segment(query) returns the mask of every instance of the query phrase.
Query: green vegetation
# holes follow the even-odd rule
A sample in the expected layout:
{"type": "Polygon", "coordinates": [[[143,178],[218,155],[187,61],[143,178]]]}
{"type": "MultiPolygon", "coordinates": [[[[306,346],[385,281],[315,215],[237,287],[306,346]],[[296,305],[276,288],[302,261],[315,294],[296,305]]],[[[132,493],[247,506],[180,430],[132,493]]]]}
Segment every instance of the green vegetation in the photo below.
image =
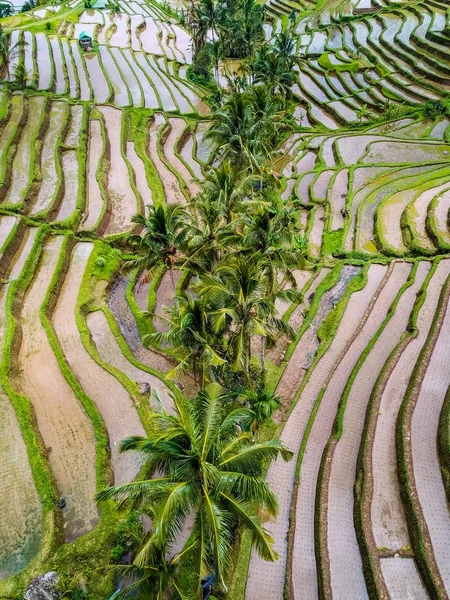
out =
{"type": "MultiPolygon", "coordinates": [[[[227,560],[234,534],[238,526],[251,531],[256,549],[267,561],[276,559],[270,536],[265,531],[255,510],[256,506],[273,515],[277,510],[276,498],[262,477],[262,465],[280,455],[286,460],[292,456],[279,441],[254,442],[245,429],[253,420],[253,412],[230,402],[226,391],[216,382],[205,387],[195,400],[188,402],[174,397],[175,415],[169,415],[158,397],[154,395],[154,432],[148,439],[135,437],[122,441],[121,451],[136,450],[145,454],[149,470],[158,470],[159,477],[106,489],[98,495],[99,502],[113,498],[122,506],[127,505],[137,508],[152,518],[153,530],[145,539],[131,566],[120,570],[136,576],[137,580],[132,586],[140,589],[146,594],[157,592],[158,596],[169,589],[174,598],[202,597],[202,579],[213,572],[212,582],[226,591],[224,580],[227,560]],[[188,518],[193,524],[183,550],[177,546],[178,537],[184,530],[188,518]]],[[[119,596],[126,595],[126,588],[119,596]]]]}

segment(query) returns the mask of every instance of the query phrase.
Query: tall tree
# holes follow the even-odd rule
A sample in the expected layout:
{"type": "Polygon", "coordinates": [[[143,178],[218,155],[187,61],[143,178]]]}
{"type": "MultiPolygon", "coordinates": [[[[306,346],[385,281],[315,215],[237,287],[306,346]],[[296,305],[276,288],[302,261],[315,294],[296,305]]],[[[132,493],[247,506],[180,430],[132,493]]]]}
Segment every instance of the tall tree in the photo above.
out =
{"type": "Polygon", "coordinates": [[[183,233],[182,224],[187,217],[184,208],[178,204],[170,204],[168,205],[148,205],[146,215],[137,214],[132,218],[132,222],[142,227],[142,235],[131,236],[129,240],[136,245],[140,255],[127,261],[126,267],[144,269],[146,276],[150,275],[163,264],[169,270],[174,293],[176,296],[176,287],[173,272],[173,268],[176,262],[178,250],[183,242],[183,233]]]}
{"type": "Polygon", "coordinates": [[[11,34],[6,32],[0,24],[0,76],[5,76],[6,74],[6,79],[10,79],[10,65],[11,59],[17,55],[19,51],[19,41],[15,44],[11,45],[11,34]]]}
{"type": "Polygon", "coordinates": [[[269,561],[277,560],[272,539],[261,523],[257,509],[265,510],[269,515],[276,515],[278,507],[276,498],[264,478],[264,467],[280,456],[287,461],[293,456],[279,440],[253,441],[251,434],[243,431],[255,417],[250,410],[232,405],[220,384],[212,383],[203,390],[195,400],[188,403],[179,397],[174,397],[175,414],[169,414],[160,402],[155,407],[154,425],[152,433],[148,438],[134,437],[123,440],[120,451],[137,451],[143,454],[148,468],[159,473],[157,477],[106,489],[97,496],[98,502],[113,499],[121,505],[126,504],[152,514],[152,531],[134,560],[134,566],[141,569],[159,565],[161,554],[170,554],[189,517],[193,522],[192,531],[184,547],[190,559],[186,568],[193,576],[190,591],[195,600],[201,600],[201,579],[213,571],[222,589],[231,543],[237,526],[248,530],[252,536],[252,543],[261,557],[269,561]]]}
{"type": "Polygon", "coordinates": [[[292,299],[295,293],[293,290],[269,288],[259,260],[251,260],[240,257],[232,257],[227,264],[220,265],[213,273],[202,276],[201,281],[191,286],[211,308],[210,316],[214,332],[218,335],[222,332],[225,336],[226,344],[225,355],[235,371],[243,371],[248,377],[251,357],[251,341],[254,336],[260,336],[263,341],[261,352],[261,366],[265,371],[264,352],[266,338],[273,339],[278,332],[293,337],[293,331],[289,324],[276,317],[275,299],[292,299]]]}
{"type": "Polygon", "coordinates": [[[205,382],[205,376],[208,372],[209,379],[213,379],[210,367],[222,365],[226,361],[215,351],[214,346],[217,342],[213,333],[207,308],[202,299],[195,299],[190,296],[178,297],[178,307],[170,310],[168,322],[169,328],[167,332],[158,332],[147,334],[143,339],[144,343],[170,344],[177,354],[179,354],[180,362],[173,370],[168,373],[167,377],[171,378],[181,371],[187,371],[192,369],[195,379],[203,386],[205,382]]]}

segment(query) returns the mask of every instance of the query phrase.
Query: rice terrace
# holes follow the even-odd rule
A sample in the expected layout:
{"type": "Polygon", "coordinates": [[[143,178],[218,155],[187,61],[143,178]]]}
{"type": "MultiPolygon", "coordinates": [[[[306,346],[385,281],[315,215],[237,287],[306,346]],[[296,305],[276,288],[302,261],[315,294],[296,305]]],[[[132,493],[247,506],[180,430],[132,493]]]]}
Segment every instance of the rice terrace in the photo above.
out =
{"type": "Polygon", "coordinates": [[[0,0],[0,600],[101,600],[135,598],[143,600],[450,600],[450,7],[441,0],[155,0],[0,0]]]}

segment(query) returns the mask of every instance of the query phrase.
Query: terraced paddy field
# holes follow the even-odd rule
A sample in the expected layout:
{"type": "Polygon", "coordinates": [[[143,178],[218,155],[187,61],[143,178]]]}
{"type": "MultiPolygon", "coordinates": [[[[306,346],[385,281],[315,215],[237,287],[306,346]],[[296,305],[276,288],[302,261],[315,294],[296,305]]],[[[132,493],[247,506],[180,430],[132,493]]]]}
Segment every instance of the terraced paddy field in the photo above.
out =
{"type": "MultiPolygon", "coordinates": [[[[307,0],[269,0],[266,5],[266,38],[281,30],[281,16],[297,11],[298,81],[292,89],[296,121],[276,155],[280,197],[295,202],[305,243],[305,262],[294,271],[302,302],[277,302],[278,316],[294,327],[294,341],[281,337],[267,355],[271,386],[283,400],[275,416],[277,433],[294,454],[292,462],[276,461],[266,475],[279,500],[278,518],[265,521],[280,559],[265,563],[243,538],[235,549],[237,568],[230,569],[227,598],[234,600],[417,600],[450,598],[450,423],[450,120],[448,97],[450,90],[450,25],[446,3],[331,0],[316,4],[307,0]]],[[[106,543],[114,521],[111,506],[96,507],[93,496],[107,485],[129,482],[143,475],[146,466],[136,453],[118,453],[120,439],[149,432],[153,418],[149,396],[154,389],[169,412],[173,409],[172,392],[194,396],[197,384],[190,372],[168,378],[177,363],[169,349],[142,343],[151,312],[151,331],[165,331],[164,307],[175,305],[171,274],[179,292],[186,283],[186,272],[158,270],[146,281],[139,272],[121,271],[120,250],[127,235],[141,232],[130,219],[149,205],[179,203],[189,208],[212,164],[220,164],[221,152],[203,137],[210,123],[209,90],[188,80],[187,68],[192,62],[192,40],[183,25],[157,3],[118,1],[118,12],[71,3],[35,9],[24,22],[6,26],[19,50],[0,89],[0,365],[0,599],[19,599],[34,575],[86,561],[88,553],[106,543]],[[93,37],[94,50],[82,52],[77,39],[83,30],[93,37]],[[26,85],[17,83],[13,64],[25,65],[26,85]]],[[[93,588],[92,600],[107,599],[93,588]]]]}

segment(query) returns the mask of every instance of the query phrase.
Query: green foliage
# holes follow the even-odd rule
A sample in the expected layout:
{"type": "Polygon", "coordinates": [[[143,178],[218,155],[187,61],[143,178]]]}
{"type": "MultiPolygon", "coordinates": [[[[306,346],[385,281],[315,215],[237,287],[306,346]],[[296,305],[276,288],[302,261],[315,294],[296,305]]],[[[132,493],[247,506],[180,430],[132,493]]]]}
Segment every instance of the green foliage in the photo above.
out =
{"type": "Polygon", "coordinates": [[[322,254],[326,256],[332,255],[341,251],[342,251],[343,239],[344,230],[336,230],[334,231],[326,231],[323,236],[322,247],[322,254]]]}
{"type": "Polygon", "coordinates": [[[20,12],[26,12],[36,7],[36,1],[34,0],[26,0],[22,7],[21,6],[20,12]]]}
{"type": "Polygon", "coordinates": [[[188,71],[188,77],[194,82],[213,88],[212,70],[214,70],[214,77],[217,84],[219,80],[219,66],[220,60],[225,58],[240,59],[251,57],[255,49],[264,42],[264,7],[255,0],[201,0],[197,3],[190,3],[186,17],[187,27],[192,37],[193,51],[193,62],[188,71]]]}
{"type": "Polygon", "coordinates": [[[142,524],[142,520],[138,512],[132,510],[126,518],[122,520],[116,525],[114,533],[116,541],[115,545],[111,549],[111,562],[115,563],[119,561],[125,553],[136,551],[140,542],[144,536],[144,529],[142,524]]]}
{"type": "Polygon", "coordinates": [[[329,56],[329,52],[325,52],[319,57],[318,62],[321,67],[331,72],[357,72],[366,69],[371,68],[371,66],[368,62],[363,59],[354,59],[348,62],[344,62],[336,64],[331,62],[329,56]]]}
{"type": "Polygon", "coordinates": [[[0,3],[0,18],[8,17],[9,16],[13,14],[13,9],[11,4],[9,3],[0,3]]]}
{"type": "Polygon", "coordinates": [[[438,101],[432,101],[430,100],[425,103],[423,110],[424,116],[429,119],[435,119],[440,116],[447,114],[448,111],[445,103],[438,101]]]}
{"type": "Polygon", "coordinates": [[[280,456],[288,461],[293,455],[277,440],[253,440],[247,430],[254,417],[252,411],[227,402],[227,393],[218,383],[207,386],[193,401],[187,402],[180,397],[174,397],[175,415],[169,414],[156,394],[153,399],[156,412],[154,430],[149,438],[131,437],[122,442],[121,451],[137,451],[144,454],[149,469],[158,471],[160,477],[106,489],[97,496],[100,503],[112,499],[120,505],[132,507],[151,517],[153,529],[144,540],[133,562],[132,570],[139,578],[139,588],[151,598],[156,598],[156,589],[165,589],[175,594],[175,598],[182,597],[183,592],[199,599],[202,595],[200,581],[203,574],[215,572],[219,587],[223,587],[225,571],[232,541],[237,527],[251,532],[254,546],[259,554],[267,560],[276,560],[277,556],[272,547],[272,540],[264,528],[256,511],[256,506],[273,516],[277,509],[276,499],[263,477],[263,468],[280,456]],[[192,531],[182,551],[168,558],[173,552],[172,548],[189,515],[193,520],[192,531]]]}

